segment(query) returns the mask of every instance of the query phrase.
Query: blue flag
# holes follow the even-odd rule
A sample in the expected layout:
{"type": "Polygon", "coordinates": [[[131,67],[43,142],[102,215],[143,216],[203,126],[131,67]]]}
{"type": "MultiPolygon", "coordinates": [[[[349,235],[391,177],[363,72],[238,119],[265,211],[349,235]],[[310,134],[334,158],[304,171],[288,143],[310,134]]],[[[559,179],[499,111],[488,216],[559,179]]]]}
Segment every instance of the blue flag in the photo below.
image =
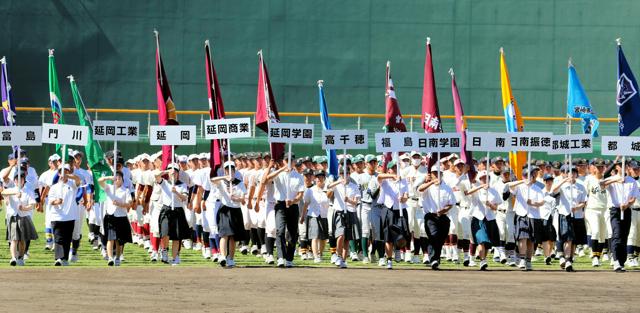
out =
{"type": "Polygon", "coordinates": [[[573,64],[569,64],[568,73],[567,115],[573,118],[582,118],[583,133],[590,134],[596,138],[598,134],[599,121],[592,108],[585,92],[581,84],[573,64]]]}
{"type": "MultiPolygon", "coordinates": [[[[322,126],[324,130],[330,130],[331,126],[328,114],[326,102],[323,89],[323,81],[318,81],[319,95],[319,101],[320,115],[322,126]]],[[[328,161],[328,165],[329,173],[335,180],[338,176],[338,167],[339,163],[336,154],[336,150],[326,150],[327,157],[328,161]]]]}
{"type": "Polygon", "coordinates": [[[640,96],[638,93],[638,86],[635,78],[627,62],[620,44],[618,44],[618,65],[617,96],[616,101],[618,108],[619,136],[627,136],[633,133],[640,125],[640,96]]]}

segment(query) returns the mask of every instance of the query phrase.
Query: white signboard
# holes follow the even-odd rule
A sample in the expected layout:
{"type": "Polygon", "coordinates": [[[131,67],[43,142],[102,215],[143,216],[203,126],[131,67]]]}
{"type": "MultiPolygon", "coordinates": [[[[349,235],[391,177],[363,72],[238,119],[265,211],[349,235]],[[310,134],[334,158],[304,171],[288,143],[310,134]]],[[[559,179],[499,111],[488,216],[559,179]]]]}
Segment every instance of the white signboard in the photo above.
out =
{"type": "Polygon", "coordinates": [[[212,139],[246,138],[251,137],[251,125],[250,118],[235,118],[231,119],[223,119],[205,120],[205,139],[211,140],[212,139]]]}
{"type": "Polygon", "coordinates": [[[309,144],[313,143],[313,132],[314,124],[284,123],[274,123],[269,125],[269,129],[268,138],[269,142],[284,143],[296,143],[309,144]]]}
{"type": "Polygon", "coordinates": [[[0,146],[40,146],[42,143],[42,127],[38,126],[0,126],[0,146]]]}
{"type": "Polygon", "coordinates": [[[547,152],[550,148],[553,134],[549,132],[518,132],[516,133],[510,133],[511,139],[510,145],[511,147],[511,151],[544,152],[547,152]]]}
{"type": "Polygon", "coordinates": [[[327,149],[368,149],[368,134],[367,130],[323,130],[322,135],[322,148],[326,150],[327,149]]]}
{"type": "Polygon", "coordinates": [[[138,141],[139,137],[139,121],[119,121],[97,120],[93,121],[93,139],[101,141],[138,141]]]}
{"type": "Polygon", "coordinates": [[[196,145],[196,125],[174,125],[168,126],[154,125],[149,128],[149,135],[150,145],[196,145]]]}
{"type": "Polygon", "coordinates": [[[87,144],[88,132],[88,127],[76,125],[52,124],[46,123],[42,125],[42,143],[56,144],[71,145],[84,146],[87,144]]]}
{"type": "Polygon", "coordinates": [[[548,151],[548,154],[552,155],[557,154],[571,154],[592,153],[593,149],[593,137],[589,134],[576,134],[574,135],[556,135],[552,136],[551,146],[548,151]]]}
{"type": "Polygon", "coordinates": [[[421,133],[417,135],[417,144],[413,150],[429,153],[430,152],[460,152],[462,144],[461,137],[460,133],[421,133]]]}
{"type": "Polygon", "coordinates": [[[640,155],[640,137],[616,136],[602,136],[601,153],[603,155],[611,155],[632,156],[636,156],[640,155]]]}
{"type": "Polygon", "coordinates": [[[469,151],[498,152],[507,152],[511,151],[511,134],[507,133],[479,132],[467,132],[466,149],[469,151]]]}
{"type": "Polygon", "coordinates": [[[388,133],[376,133],[375,138],[376,152],[382,153],[389,152],[412,151],[417,147],[417,142],[418,134],[414,132],[390,132],[388,133]]]}

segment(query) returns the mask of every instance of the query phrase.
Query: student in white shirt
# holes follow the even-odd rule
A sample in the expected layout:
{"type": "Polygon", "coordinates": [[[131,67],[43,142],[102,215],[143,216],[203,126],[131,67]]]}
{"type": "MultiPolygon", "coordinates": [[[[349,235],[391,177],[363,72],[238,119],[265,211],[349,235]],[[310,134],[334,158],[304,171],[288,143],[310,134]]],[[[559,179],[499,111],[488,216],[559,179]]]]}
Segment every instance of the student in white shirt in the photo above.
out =
{"type": "Polygon", "coordinates": [[[406,247],[411,237],[408,225],[407,218],[404,214],[408,197],[408,188],[407,181],[399,176],[396,170],[396,161],[391,161],[387,163],[387,172],[377,176],[377,181],[380,185],[379,189],[378,204],[383,204],[382,213],[382,225],[381,236],[385,243],[385,249],[387,260],[387,269],[392,269],[392,259],[394,248],[400,249],[406,247]]]}
{"type": "Polygon", "coordinates": [[[439,166],[436,164],[431,167],[430,171],[430,175],[425,182],[418,187],[417,191],[422,194],[422,206],[425,223],[425,231],[429,237],[428,246],[429,264],[431,268],[435,270],[439,269],[442,248],[448,235],[451,221],[447,213],[451,210],[456,203],[456,200],[452,189],[442,180],[438,178],[439,166]]]}
{"type": "Polygon", "coordinates": [[[486,270],[488,266],[486,258],[488,252],[491,247],[499,244],[500,240],[498,227],[496,221],[496,213],[498,205],[502,203],[502,196],[493,188],[487,184],[487,178],[488,176],[486,171],[480,171],[477,175],[478,183],[466,193],[472,195],[471,204],[471,212],[472,218],[470,226],[473,240],[476,245],[478,254],[481,260],[480,266],[480,270],[486,270]]]}
{"type": "Polygon", "coordinates": [[[602,254],[608,235],[606,217],[608,209],[607,204],[607,194],[605,189],[601,187],[600,182],[603,178],[603,174],[605,169],[605,161],[599,158],[592,161],[592,173],[585,178],[585,186],[588,193],[588,198],[585,210],[585,219],[587,223],[588,232],[591,237],[592,263],[592,267],[599,267],[602,254]]]}
{"type": "Polygon", "coordinates": [[[632,177],[634,173],[630,165],[626,167],[626,173],[622,173],[621,163],[615,163],[615,175],[601,181],[601,187],[606,189],[610,199],[611,207],[609,211],[612,234],[610,241],[611,252],[613,259],[613,270],[617,272],[625,272],[624,266],[627,257],[626,248],[631,222],[631,207],[640,195],[637,182],[632,177]]]}
{"type": "Polygon", "coordinates": [[[216,188],[220,197],[221,206],[218,210],[216,215],[218,234],[220,237],[220,248],[221,258],[219,261],[220,266],[235,267],[235,250],[236,242],[240,242],[247,239],[247,233],[245,229],[241,207],[245,200],[246,189],[242,181],[235,176],[236,169],[233,161],[227,161],[223,164],[225,176],[220,176],[210,179],[214,188],[216,188]]]}
{"type": "Polygon", "coordinates": [[[558,211],[558,238],[563,246],[563,256],[560,260],[560,266],[568,272],[574,271],[572,266],[573,256],[576,246],[575,242],[576,236],[574,219],[578,214],[582,214],[582,211],[586,204],[586,191],[582,184],[577,182],[577,171],[575,167],[571,165],[569,166],[564,166],[563,171],[566,176],[553,187],[553,192],[559,192],[559,203],[557,207],[558,211]]]}
{"type": "Polygon", "coordinates": [[[540,214],[542,221],[542,240],[541,244],[543,249],[543,254],[545,257],[545,265],[551,265],[554,245],[557,235],[556,229],[554,225],[554,213],[556,210],[558,193],[552,189],[555,179],[553,175],[547,173],[543,175],[542,179],[545,185],[542,189],[543,195],[544,205],[539,208],[540,214]]]}
{"type": "Polygon", "coordinates": [[[52,250],[54,246],[53,231],[51,224],[51,215],[50,213],[51,209],[47,200],[48,194],[53,183],[53,178],[56,174],[60,161],[60,156],[56,154],[52,154],[48,159],[49,170],[42,173],[39,178],[40,196],[40,212],[44,211],[45,215],[45,250],[52,250]]]}
{"type": "Polygon", "coordinates": [[[6,213],[7,239],[10,243],[10,251],[11,257],[10,266],[24,265],[24,256],[27,248],[26,245],[27,241],[34,240],[38,238],[37,232],[30,216],[36,203],[35,196],[31,188],[25,186],[25,178],[26,172],[20,172],[20,180],[18,180],[18,171],[14,171],[15,175],[12,183],[4,185],[10,188],[2,189],[0,186],[1,193],[4,198],[6,213]]]}
{"type": "Polygon", "coordinates": [[[531,260],[534,250],[534,243],[541,241],[541,227],[534,227],[535,218],[540,220],[539,207],[544,206],[543,194],[536,181],[537,173],[540,169],[532,165],[527,168],[523,169],[523,180],[512,182],[507,184],[511,190],[515,197],[514,209],[516,216],[516,220],[515,224],[516,230],[516,239],[518,243],[518,250],[520,257],[520,261],[519,268],[526,271],[532,270],[531,260]]]}
{"type": "Polygon", "coordinates": [[[59,266],[68,265],[69,255],[75,221],[77,217],[77,204],[75,199],[78,186],[82,183],[79,177],[72,174],[69,164],[60,165],[61,174],[59,180],[50,188],[48,196],[48,201],[51,208],[51,218],[55,244],[54,265],[59,266]]]}
{"type": "Polygon", "coordinates": [[[304,205],[302,213],[301,220],[306,217],[308,227],[307,236],[311,241],[312,250],[314,257],[314,263],[321,263],[322,251],[324,251],[325,244],[328,237],[328,226],[327,215],[330,204],[330,202],[325,190],[326,173],[321,170],[314,172],[315,180],[316,184],[310,188],[306,189],[303,198],[304,205]]]}
{"type": "Polygon", "coordinates": [[[356,209],[356,207],[361,197],[358,186],[349,179],[350,171],[347,166],[345,175],[345,168],[340,168],[340,179],[330,184],[327,189],[331,192],[329,196],[333,195],[334,200],[333,205],[334,212],[332,234],[336,240],[336,254],[339,256],[335,263],[339,268],[347,268],[346,260],[349,253],[349,241],[360,239],[360,232],[356,209]]]}
{"type": "Polygon", "coordinates": [[[108,257],[108,266],[120,266],[120,258],[125,244],[132,242],[131,228],[127,218],[127,213],[133,204],[130,189],[123,187],[123,173],[118,170],[114,176],[101,177],[98,182],[105,192],[108,199],[105,203],[104,232],[107,242],[106,248],[108,257]],[[106,185],[107,180],[113,181],[113,185],[106,185]]]}
{"type": "Polygon", "coordinates": [[[168,264],[168,253],[167,248],[171,239],[172,243],[172,254],[173,260],[171,264],[174,266],[180,264],[179,251],[181,240],[187,239],[191,238],[191,230],[187,222],[183,208],[187,200],[187,186],[179,180],[179,166],[175,164],[170,164],[165,171],[155,171],[156,183],[160,190],[160,194],[162,207],[159,213],[159,232],[163,247],[162,256],[162,261],[168,264]],[[169,180],[163,178],[164,175],[168,175],[169,180]]]}

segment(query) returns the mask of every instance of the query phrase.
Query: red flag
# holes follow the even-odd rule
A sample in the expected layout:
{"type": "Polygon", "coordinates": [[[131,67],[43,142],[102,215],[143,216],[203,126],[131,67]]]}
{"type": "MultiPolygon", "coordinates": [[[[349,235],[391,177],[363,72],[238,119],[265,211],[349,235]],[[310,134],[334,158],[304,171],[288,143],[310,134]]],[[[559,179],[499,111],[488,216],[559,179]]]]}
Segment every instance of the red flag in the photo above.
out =
{"type": "MultiPolygon", "coordinates": [[[[160,52],[159,41],[159,33],[155,30],[156,40],[156,91],[157,97],[158,119],[160,125],[178,125],[177,114],[172,98],[171,92],[164,68],[160,52]]],[[[171,162],[171,156],[172,150],[170,145],[162,145],[162,168],[166,169],[167,165],[171,162]]]]}
{"type": "Polygon", "coordinates": [[[431,51],[430,38],[427,38],[427,45],[425,61],[423,86],[422,109],[421,123],[426,133],[435,133],[442,132],[441,120],[440,117],[435,85],[435,81],[433,71],[432,56],[431,51]]]}
{"type": "MultiPolygon", "coordinates": [[[[390,61],[387,61],[386,68],[385,102],[385,124],[384,128],[386,132],[406,132],[406,126],[402,117],[396,95],[392,78],[391,79],[390,61]]],[[[391,153],[386,153],[384,159],[383,166],[386,168],[387,163],[392,159],[391,153]]]]}
{"type": "MultiPolygon", "coordinates": [[[[217,77],[211,55],[209,40],[205,40],[205,63],[207,79],[207,88],[210,118],[211,119],[225,119],[225,112],[217,77]]],[[[212,139],[210,145],[210,177],[215,177],[219,168],[223,165],[223,150],[226,149],[226,141],[219,139],[212,139]]]]}
{"type": "MultiPolygon", "coordinates": [[[[279,123],[280,119],[272,90],[266,65],[263,58],[262,51],[261,49],[258,53],[259,61],[259,71],[257,97],[257,102],[255,120],[256,127],[261,129],[266,133],[268,133],[270,123],[279,123]]],[[[284,155],[284,143],[271,143],[270,146],[271,157],[275,160],[281,159],[284,155]]]]}
{"type": "Polygon", "coordinates": [[[472,157],[472,153],[466,150],[466,139],[467,135],[466,133],[467,127],[466,122],[464,118],[464,114],[462,105],[458,91],[457,85],[455,80],[455,76],[452,68],[448,71],[451,75],[451,86],[453,99],[455,119],[456,131],[461,134],[461,148],[460,157],[465,163],[470,165],[469,177],[475,177],[475,172],[474,167],[470,164],[472,157]]]}

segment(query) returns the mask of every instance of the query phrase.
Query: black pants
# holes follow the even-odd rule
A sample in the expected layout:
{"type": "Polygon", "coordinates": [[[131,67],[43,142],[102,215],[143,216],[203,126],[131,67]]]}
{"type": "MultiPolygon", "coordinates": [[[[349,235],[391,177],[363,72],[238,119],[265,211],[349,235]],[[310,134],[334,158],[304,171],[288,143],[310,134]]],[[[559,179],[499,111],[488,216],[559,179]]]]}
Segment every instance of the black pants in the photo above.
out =
{"type": "Polygon", "coordinates": [[[437,216],[438,215],[433,213],[429,213],[424,216],[425,224],[425,230],[428,237],[428,253],[430,258],[430,262],[439,261],[440,259],[442,247],[448,235],[449,230],[450,222],[449,218],[445,215],[437,216]]]}
{"type": "Polygon", "coordinates": [[[57,259],[68,260],[69,256],[70,247],[74,228],[75,220],[69,221],[53,221],[52,225],[54,236],[55,248],[55,254],[54,259],[57,260],[57,259]]]}
{"type": "Polygon", "coordinates": [[[610,241],[610,251],[612,252],[613,260],[617,260],[623,267],[627,257],[626,246],[631,224],[631,209],[624,210],[624,219],[621,221],[620,208],[613,208],[609,209],[611,227],[612,229],[612,235],[610,241]]]}
{"type": "Polygon", "coordinates": [[[285,201],[278,201],[275,206],[276,239],[276,245],[279,258],[283,258],[288,261],[293,261],[296,243],[298,236],[299,206],[295,204],[287,208],[285,201]]]}

